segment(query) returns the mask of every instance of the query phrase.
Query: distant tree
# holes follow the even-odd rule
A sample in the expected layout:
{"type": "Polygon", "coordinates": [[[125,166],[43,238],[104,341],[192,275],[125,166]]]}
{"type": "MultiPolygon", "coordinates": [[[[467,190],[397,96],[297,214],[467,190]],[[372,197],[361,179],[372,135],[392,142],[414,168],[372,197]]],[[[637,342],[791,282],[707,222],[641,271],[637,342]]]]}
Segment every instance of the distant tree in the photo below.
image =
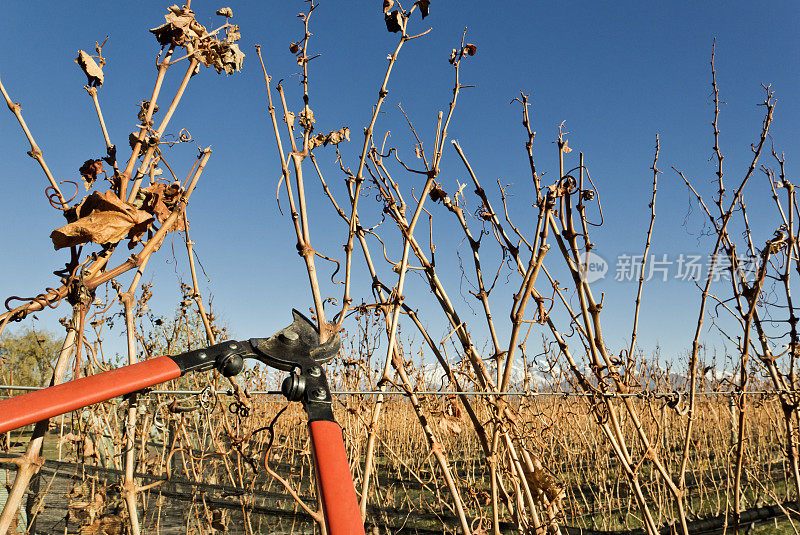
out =
{"type": "Polygon", "coordinates": [[[2,363],[2,378],[3,382],[19,385],[41,385],[48,380],[52,370],[52,363],[61,347],[61,342],[54,333],[44,330],[38,330],[29,328],[18,333],[5,335],[0,341],[0,363],[2,363]]]}

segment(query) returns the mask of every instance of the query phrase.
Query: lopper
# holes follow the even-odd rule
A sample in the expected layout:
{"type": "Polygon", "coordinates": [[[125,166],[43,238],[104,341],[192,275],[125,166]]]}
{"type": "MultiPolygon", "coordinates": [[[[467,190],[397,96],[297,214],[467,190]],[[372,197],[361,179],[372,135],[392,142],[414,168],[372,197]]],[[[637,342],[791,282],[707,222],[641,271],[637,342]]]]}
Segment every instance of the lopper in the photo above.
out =
{"type": "Polygon", "coordinates": [[[0,401],[0,433],[5,432],[119,396],[131,393],[195,372],[217,369],[226,377],[236,376],[243,368],[245,359],[256,359],[269,366],[289,373],[280,390],[291,401],[302,401],[307,414],[318,491],[328,535],[364,535],[364,529],[344,445],[341,428],[334,419],[330,389],[322,364],[332,359],[339,351],[341,341],[337,333],[321,345],[317,328],[300,312],[293,310],[293,323],[269,338],[252,338],[247,341],[229,341],[174,356],[163,356],[0,401]]]}

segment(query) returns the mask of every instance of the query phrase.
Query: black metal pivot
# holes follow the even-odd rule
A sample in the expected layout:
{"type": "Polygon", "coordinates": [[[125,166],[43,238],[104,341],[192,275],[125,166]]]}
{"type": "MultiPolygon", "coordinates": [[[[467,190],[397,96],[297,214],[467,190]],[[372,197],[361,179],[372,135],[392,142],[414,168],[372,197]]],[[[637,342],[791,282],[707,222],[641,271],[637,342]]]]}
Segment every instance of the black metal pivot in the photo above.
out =
{"type": "Polygon", "coordinates": [[[284,379],[280,390],[289,401],[301,401],[305,392],[306,386],[306,381],[304,376],[295,374],[291,374],[290,376],[284,379]]]}
{"type": "Polygon", "coordinates": [[[217,369],[226,377],[234,376],[241,372],[244,366],[243,357],[252,352],[247,342],[227,341],[222,343],[170,357],[179,367],[182,375],[196,371],[207,371],[213,368],[217,369]]]}

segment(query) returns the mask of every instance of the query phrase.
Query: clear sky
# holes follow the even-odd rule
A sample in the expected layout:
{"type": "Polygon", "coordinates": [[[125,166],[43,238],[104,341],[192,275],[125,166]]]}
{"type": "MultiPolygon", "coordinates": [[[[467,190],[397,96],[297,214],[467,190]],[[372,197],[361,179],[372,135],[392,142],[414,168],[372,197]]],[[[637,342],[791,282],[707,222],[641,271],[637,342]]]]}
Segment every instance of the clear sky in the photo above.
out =
{"type": "MultiPolygon", "coordinates": [[[[672,166],[685,170],[702,192],[713,193],[712,102],[709,62],[713,38],[717,39],[717,74],[724,105],[720,125],[728,179],[734,183],[746,172],[750,143],[756,141],[761,127],[763,83],[771,84],[778,100],[772,132],[777,150],[787,152],[790,178],[800,137],[799,5],[795,2],[450,2],[432,0],[430,17],[412,22],[417,32],[433,27],[431,34],[405,45],[389,85],[390,93],[375,134],[391,130],[391,142],[413,159],[413,143],[396,104],[401,103],[430,146],[437,112],[448,107],[453,73],[446,60],[467,26],[467,41],[478,45],[478,53],[463,64],[462,82],[476,87],[463,90],[449,133],[460,142],[487,190],[499,179],[514,186],[518,225],[530,223],[530,179],[518,104],[508,104],[523,91],[531,94],[537,162],[547,184],[558,174],[553,140],[563,120],[574,158],[582,150],[603,202],[605,225],[595,233],[596,251],[610,263],[609,274],[594,286],[604,293],[607,343],[622,346],[629,335],[635,282],[614,281],[619,254],[641,254],[648,214],[653,150],[657,133],[661,140],[656,228],[651,252],[675,262],[680,254],[708,254],[709,240],[698,235],[703,223],[672,166]]],[[[189,208],[192,237],[209,280],[201,282],[205,296],[212,289],[217,314],[236,337],[266,336],[288,323],[290,307],[305,309],[312,303],[302,262],[297,255],[289,219],[276,210],[275,189],[280,170],[266,112],[264,83],[253,45],[260,42],[272,80],[284,78],[291,109],[301,109],[296,63],[287,46],[302,35],[296,14],[305,8],[304,2],[229,2],[243,35],[240,46],[247,55],[242,72],[228,78],[205,68],[192,82],[169,130],[189,129],[197,142],[215,150],[189,208]]],[[[11,97],[23,104],[23,113],[53,172],[62,179],[80,180],[77,171],[84,160],[104,154],[103,141],[90,100],[82,88],[86,77],[73,62],[79,48],[89,51],[107,35],[105,81],[99,95],[113,142],[127,159],[127,136],[136,126],[137,103],[151,95],[158,45],[148,29],[161,24],[166,2],[19,2],[2,17],[0,76],[11,97]]],[[[350,126],[354,141],[342,149],[352,167],[396,35],[386,32],[379,0],[361,1],[323,1],[313,17],[311,49],[323,55],[311,63],[311,102],[320,132],[350,126]]],[[[0,179],[3,203],[0,239],[0,296],[33,295],[59,283],[50,272],[62,266],[69,253],[53,251],[49,233],[65,223],[44,197],[46,183],[12,114],[0,109],[0,179]]],[[[681,355],[689,346],[697,316],[698,292],[691,282],[675,280],[677,265],[670,265],[667,282],[651,281],[646,287],[640,331],[641,347],[660,345],[671,355],[681,355]]],[[[155,282],[154,310],[170,315],[177,300],[176,269],[188,279],[182,241],[175,240],[175,263],[169,240],[149,265],[146,280],[155,282]]],[[[313,203],[312,240],[327,254],[340,256],[346,232],[310,181],[313,203]]],[[[752,215],[769,214],[755,224],[758,243],[770,238],[777,225],[763,175],[758,175],[748,204],[752,215]]],[[[454,152],[448,146],[439,179],[449,192],[467,177],[454,152]]],[[[197,0],[191,3],[201,24],[219,25],[213,11],[224,5],[197,0]]],[[[461,294],[457,268],[445,276],[466,320],[476,322],[461,294]]],[[[332,149],[318,154],[330,180],[342,188],[332,149]]],[[[184,147],[174,149],[172,158],[183,175],[194,151],[184,147]]],[[[39,324],[55,330],[63,309],[38,313],[39,324]]],[[[169,71],[164,96],[177,85],[181,67],[169,71]]],[[[495,305],[505,319],[511,291],[507,289],[495,305]]],[[[428,320],[437,333],[444,333],[439,312],[431,310],[428,320]]],[[[445,225],[435,238],[444,245],[454,241],[445,225]]],[[[452,219],[440,206],[430,206],[439,218],[452,219]]],[[[408,186],[419,177],[404,175],[401,179],[408,186]]],[[[368,296],[368,286],[361,285],[356,296],[368,296]]]]}

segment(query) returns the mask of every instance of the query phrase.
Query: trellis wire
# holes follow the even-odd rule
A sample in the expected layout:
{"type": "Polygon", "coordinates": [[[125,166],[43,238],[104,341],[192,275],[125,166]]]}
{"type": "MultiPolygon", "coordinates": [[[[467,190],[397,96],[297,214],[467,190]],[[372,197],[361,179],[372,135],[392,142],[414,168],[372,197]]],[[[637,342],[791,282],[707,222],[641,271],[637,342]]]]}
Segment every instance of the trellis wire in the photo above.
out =
{"type": "MultiPolygon", "coordinates": [[[[505,391],[501,392],[489,391],[416,391],[408,392],[400,390],[332,390],[331,395],[396,395],[407,396],[413,394],[417,395],[446,396],[468,395],[473,396],[508,396],[531,397],[589,397],[593,396],[615,398],[629,397],[648,398],[666,398],[676,396],[689,396],[689,391],[650,392],[646,391],[621,393],[617,392],[521,392],[505,391]]],[[[751,395],[774,396],[784,394],[800,394],[800,390],[759,390],[755,391],[703,391],[694,393],[699,396],[730,396],[751,395]]],[[[171,395],[199,395],[205,392],[212,392],[218,395],[235,395],[229,390],[157,390],[153,389],[140,392],[144,395],[150,394],[171,395]]],[[[0,390],[36,391],[48,387],[19,385],[0,385],[0,390]]],[[[257,390],[246,392],[252,396],[282,395],[281,390],[257,390]]]]}

